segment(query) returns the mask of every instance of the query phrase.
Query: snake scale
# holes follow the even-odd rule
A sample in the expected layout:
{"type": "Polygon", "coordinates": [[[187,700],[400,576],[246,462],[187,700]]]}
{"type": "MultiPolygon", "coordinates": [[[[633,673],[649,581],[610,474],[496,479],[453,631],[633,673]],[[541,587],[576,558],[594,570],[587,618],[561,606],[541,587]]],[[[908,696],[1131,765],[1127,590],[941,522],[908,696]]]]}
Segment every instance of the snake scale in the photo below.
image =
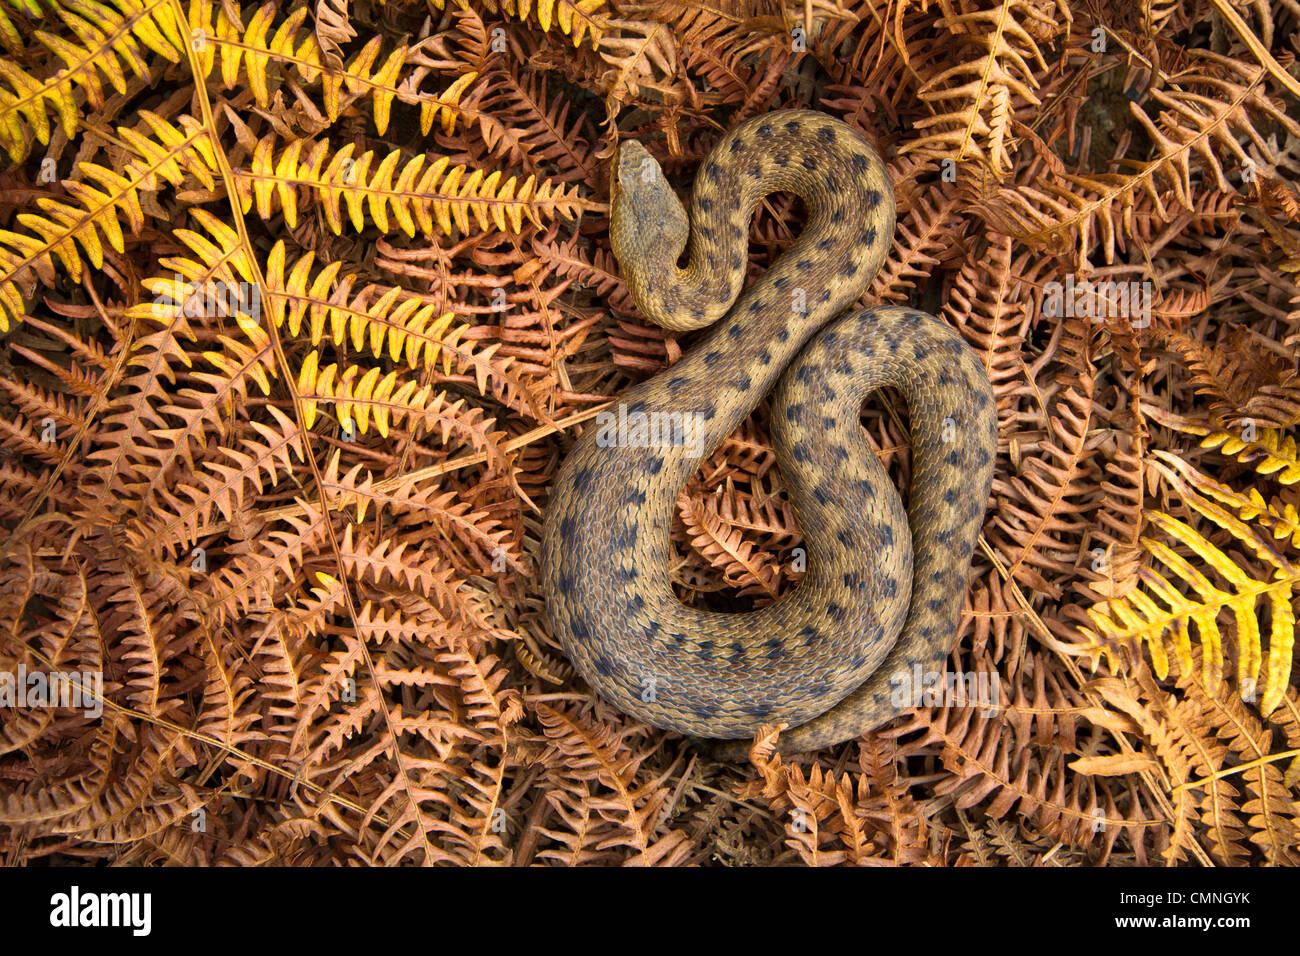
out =
{"type": "MultiPolygon", "coordinates": [[[[634,140],[619,145],[611,177],[611,243],[635,302],[647,317],[669,330],[713,329],[678,363],[619,397],[629,422],[690,420],[699,431],[694,445],[663,427],[658,441],[643,440],[648,431],[587,429],[568,454],[553,485],[541,543],[543,583],[551,624],[577,670],[607,701],[644,722],[697,738],[748,739],[760,725],[782,721],[793,727],[779,738],[784,753],[817,749],[869,731],[911,704],[895,701],[890,678],[939,670],[956,637],[969,564],[990,492],[997,438],[995,402],[987,373],[974,352],[939,319],[909,307],[881,307],[845,313],[876,275],[892,242],[896,207],[887,171],[875,150],[851,127],[818,111],[790,110],[754,117],[723,137],[697,174],[688,215],[653,158],[634,140]],[[789,594],[751,613],[725,613],[685,606],[669,581],[670,521],[678,493],[706,459],[772,389],[771,428],[776,457],[807,544],[807,574],[789,594]],[[913,455],[908,509],[869,446],[858,418],[867,393],[882,386],[897,386],[909,406],[913,455]],[[803,198],[808,216],[804,229],[766,274],[744,289],[750,217],[766,195],[783,189],[803,198]]],[[[714,747],[723,757],[743,756],[745,744],[714,747]]]]}

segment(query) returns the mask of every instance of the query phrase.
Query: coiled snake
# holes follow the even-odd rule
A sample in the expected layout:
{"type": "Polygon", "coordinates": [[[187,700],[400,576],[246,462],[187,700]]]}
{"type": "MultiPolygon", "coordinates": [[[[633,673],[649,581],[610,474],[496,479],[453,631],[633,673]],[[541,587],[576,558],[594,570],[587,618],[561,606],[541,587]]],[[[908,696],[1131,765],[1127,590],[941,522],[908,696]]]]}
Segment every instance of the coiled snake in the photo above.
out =
{"type": "MultiPolygon", "coordinates": [[[[761,724],[783,721],[795,728],[779,738],[783,752],[813,750],[868,731],[912,704],[910,694],[897,695],[917,671],[939,671],[956,637],[967,570],[990,491],[997,437],[993,395],[986,369],[958,335],[933,316],[906,307],[880,307],[840,315],[870,284],[891,245],[896,209],[887,170],[873,148],[846,124],[818,112],[794,109],[755,117],[726,135],[706,159],[695,182],[689,218],[655,162],[634,140],[619,145],[612,179],[611,242],[634,300],[645,315],[669,330],[690,330],[718,323],[692,351],[666,371],[622,394],[618,423],[588,428],[565,460],[553,485],[542,541],[543,584],[551,623],[578,672],[607,700],[642,721],[698,738],[749,738],[761,724]],[[792,592],[752,613],[725,613],[688,607],[677,599],[669,582],[670,520],[677,494],[706,459],[775,385],[770,424],[778,462],[807,543],[807,574],[792,592]],[[858,419],[867,392],[885,385],[898,387],[909,406],[913,456],[908,510],[869,445],[858,419]],[[763,197],[780,189],[801,196],[809,213],[805,229],[765,275],[745,290],[748,222],[763,197]]],[[[746,748],[732,744],[721,752],[735,758],[746,748]]]]}

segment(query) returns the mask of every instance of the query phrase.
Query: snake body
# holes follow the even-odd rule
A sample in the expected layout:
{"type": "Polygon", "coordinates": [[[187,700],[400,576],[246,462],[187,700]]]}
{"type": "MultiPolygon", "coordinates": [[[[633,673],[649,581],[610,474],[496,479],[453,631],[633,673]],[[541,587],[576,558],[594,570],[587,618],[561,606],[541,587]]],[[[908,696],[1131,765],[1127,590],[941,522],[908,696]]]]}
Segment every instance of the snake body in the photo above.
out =
{"type": "Polygon", "coordinates": [[[888,172],[874,150],[852,127],[818,112],[794,109],[755,117],[724,137],[705,160],[694,185],[689,218],[653,158],[634,140],[619,145],[612,181],[611,242],[635,302],[645,315],[670,330],[715,327],[677,364],[620,396],[628,421],[669,421],[685,412],[699,429],[696,443],[620,432],[589,427],[571,450],[554,481],[541,543],[543,583],[551,623],[576,669],[606,700],[637,719],[693,737],[747,739],[762,724],[782,721],[794,728],[779,739],[785,752],[812,750],[861,734],[912,705],[893,692],[917,671],[938,671],[955,640],[968,567],[989,495],[996,448],[996,412],[989,377],[974,352],[939,319],[911,308],[883,307],[841,314],[868,287],[891,245],[896,210],[888,172]],[[753,613],[725,613],[687,607],[676,598],[669,581],[670,519],[679,492],[706,459],[772,389],[771,431],[777,458],[806,541],[808,573],[792,592],[753,613]],[[907,510],[861,430],[859,414],[867,392],[885,385],[899,388],[909,407],[914,457],[907,510]],[[802,197],[809,216],[804,230],[764,276],[745,289],[748,223],[763,197],[780,189],[802,197]]]}

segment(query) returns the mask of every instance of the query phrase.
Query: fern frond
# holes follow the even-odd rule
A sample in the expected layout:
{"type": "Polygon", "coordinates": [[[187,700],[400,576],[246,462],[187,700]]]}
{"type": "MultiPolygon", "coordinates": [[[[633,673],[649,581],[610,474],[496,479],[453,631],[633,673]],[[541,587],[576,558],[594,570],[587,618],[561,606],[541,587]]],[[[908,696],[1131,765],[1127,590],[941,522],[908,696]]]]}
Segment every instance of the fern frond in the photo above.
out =
{"type": "Polygon", "coordinates": [[[313,190],[332,230],[338,235],[342,229],[341,205],[345,203],[349,221],[358,232],[365,228],[367,218],[384,233],[390,232],[390,214],[402,232],[413,237],[417,228],[432,238],[435,224],[447,235],[452,235],[453,224],[463,233],[471,232],[471,217],[479,230],[521,231],[525,220],[540,226],[543,220],[559,216],[571,219],[595,205],[579,197],[574,189],[528,176],[522,183],[512,176],[502,181],[501,171],[470,170],[441,156],[425,169],[426,157],[423,153],[403,162],[401,151],[391,151],[370,171],[377,155],[369,149],[353,160],[353,143],[331,154],[327,142],[294,141],[275,158],[273,154],[273,135],[260,141],[248,170],[235,170],[236,185],[245,212],[256,204],[258,215],[267,220],[279,205],[291,229],[297,224],[297,201],[293,190],[302,185],[313,190]]]}
{"type": "Polygon", "coordinates": [[[1147,512],[1152,523],[1191,551],[1191,561],[1165,542],[1149,536],[1140,541],[1149,555],[1164,565],[1189,594],[1155,568],[1142,568],[1140,577],[1147,590],[1134,590],[1123,599],[1109,600],[1090,609],[1092,651],[1112,656],[1116,644],[1147,645],[1157,677],[1163,679],[1169,672],[1168,656],[1171,649],[1183,674],[1193,671],[1190,625],[1194,625],[1202,648],[1202,671],[1207,692],[1212,693],[1223,675],[1222,634],[1217,620],[1222,612],[1232,613],[1237,645],[1237,682],[1242,699],[1254,700],[1262,660],[1257,605],[1267,603],[1272,619],[1260,712],[1267,715],[1279,704],[1288,685],[1295,634],[1292,592],[1300,583],[1300,569],[1272,547],[1268,540],[1245,521],[1195,492],[1172,472],[1165,473],[1188,505],[1246,546],[1268,571],[1252,572],[1184,521],[1162,512],[1147,512]],[[1213,583],[1205,572],[1215,573],[1226,582],[1226,588],[1213,583]]]}

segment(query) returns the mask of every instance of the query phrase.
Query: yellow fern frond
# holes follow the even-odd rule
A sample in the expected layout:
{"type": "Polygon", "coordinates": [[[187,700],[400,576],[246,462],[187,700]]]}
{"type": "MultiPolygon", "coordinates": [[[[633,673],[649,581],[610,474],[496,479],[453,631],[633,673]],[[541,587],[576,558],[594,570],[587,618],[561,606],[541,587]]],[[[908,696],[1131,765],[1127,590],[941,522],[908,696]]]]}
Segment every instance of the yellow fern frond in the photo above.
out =
{"type": "MultiPolygon", "coordinates": [[[[598,49],[602,36],[611,26],[609,18],[605,12],[606,0],[536,0],[536,16],[533,22],[544,32],[549,33],[553,25],[558,25],[561,31],[572,38],[575,47],[580,45],[585,37],[590,36],[592,49],[598,49]]],[[[497,6],[501,13],[523,22],[529,22],[534,6],[533,0],[499,0],[492,6],[497,6]]],[[[444,9],[446,0],[433,0],[435,6],[440,10],[444,9]]],[[[463,7],[463,0],[456,4],[463,7]]]]}
{"type": "Polygon", "coordinates": [[[303,158],[304,142],[294,142],[275,157],[271,135],[259,142],[248,169],[234,170],[236,188],[245,212],[255,206],[260,217],[270,218],[278,203],[290,228],[297,224],[296,186],[305,185],[314,190],[334,233],[342,233],[344,204],[352,227],[361,232],[368,219],[383,232],[390,232],[390,213],[398,228],[411,237],[417,229],[432,237],[435,224],[449,236],[454,226],[464,233],[472,232],[471,217],[479,230],[521,231],[525,220],[537,225],[558,215],[571,218],[592,205],[564,185],[538,181],[531,175],[520,184],[515,176],[502,181],[502,172],[470,171],[442,156],[425,169],[426,157],[423,153],[403,162],[398,150],[383,156],[371,172],[376,156],[369,149],[354,160],[351,142],[330,156],[327,143],[319,140],[303,158]]]}
{"type": "Polygon", "coordinates": [[[75,87],[81,87],[91,108],[101,109],[106,101],[100,74],[118,93],[125,92],[127,72],[145,81],[151,80],[142,46],[177,64],[183,59],[185,32],[165,0],[110,0],[111,5],[93,0],[64,0],[52,8],[78,40],[74,41],[39,29],[33,36],[64,64],[64,68],[48,78],[33,77],[9,60],[0,60],[0,143],[16,163],[26,158],[34,142],[48,144],[51,130],[47,109],[55,111],[66,134],[72,138],[79,124],[79,109],[75,97],[75,87]]]}
{"type": "Polygon", "coordinates": [[[1257,428],[1253,437],[1248,433],[1239,436],[1226,431],[1213,431],[1200,442],[1201,448],[1218,448],[1222,454],[1233,457],[1242,463],[1251,465],[1260,475],[1270,476],[1281,483],[1288,485],[1300,482],[1300,461],[1297,457],[1297,446],[1293,436],[1283,437],[1279,430],[1271,428],[1257,428]]]}
{"type": "Polygon", "coordinates": [[[375,127],[380,134],[386,132],[394,99],[420,105],[422,132],[427,135],[439,117],[445,132],[452,132],[460,97],[477,74],[471,73],[457,78],[445,92],[435,95],[399,85],[409,48],[400,44],[380,60],[383,40],[376,35],[340,70],[328,66],[314,31],[303,26],[310,8],[300,5],[276,27],[274,21],[278,8],[269,0],[253,13],[242,30],[228,15],[228,7],[243,20],[238,5],[230,1],[215,3],[210,0],[190,0],[189,25],[194,41],[195,60],[205,80],[220,61],[220,81],[227,90],[241,84],[241,65],[248,85],[259,107],[269,107],[273,83],[267,72],[272,63],[295,72],[306,85],[321,83],[326,116],[334,122],[352,100],[365,97],[372,99],[375,127]]]}
{"type": "Polygon", "coordinates": [[[127,162],[120,173],[86,161],[78,164],[83,179],[63,182],[71,202],[42,197],[37,204],[44,214],[22,213],[16,220],[27,232],[0,230],[0,332],[7,331],[11,320],[19,322],[25,313],[20,285],[31,274],[48,286],[55,282],[55,258],[75,282],[80,280],[85,259],[96,270],[103,266],[104,242],[121,254],[125,248],[119,216],[135,234],[145,225],[139,193],[156,189],[159,177],[178,187],[190,173],[208,190],[215,187],[216,160],[210,137],[198,122],[187,116],[179,117],[179,127],[144,109],[140,114],[155,136],[154,140],[137,130],[119,128],[118,133],[141,157],[127,162]]]}
{"type": "MultiPolygon", "coordinates": [[[[1237,681],[1243,700],[1254,700],[1262,658],[1257,606],[1267,603],[1271,622],[1268,653],[1260,711],[1266,715],[1280,704],[1289,681],[1295,636],[1291,594],[1300,582],[1300,569],[1270,545],[1269,538],[1209,498],[1201,496],[1171,470],[1161,469],[1189,506],[1244,544],[1268,570],[1252,573],[1187,523],[1162,512],[1149,512],[1151,523],[1191,551],[1191,561],[1157,537],[1143,537],[1141,542],[1148,554],[1169,570],[1170,577],[1152,568],[1142,568],[1140,578],[1147,590],[1136,589],[1122,599],[1104,601],[1087,610],[1094,629],[1088,631],[1091,653],[1104,653],[1114,663],[1113,649],[1120,644],[1147,645],[1157,677],[1163,679],[1169,671],[1168,654],[1172,651],[1183,673],[1193,672],[1190,625],[1194,625],[1201,645],[1203,682],[1211,693],[1222,679],[1223,650],[1218,618],[1223,611],[1233,614],[1237,648],[1237,681]],[[1211,572],[1227,583],[1224,588],[1214,583],[1206,573],[1211,572]]],[[[1231,490],[1218,486],[1216,497],[1233,497],[1231,490]]],[[[1201,487],[1216,482],[1201,475],[1201,487]]]]}
{"type": "Polygon", "coordinates": [[[471,374],[481,395],[495,395],[516,407],[528,400],[527,386],[511,369],[513,358],[496,356],[501,343],[484,344],[465,338],[471,326],[455,320],[454,312],[439,313],[436,305],[395,286],[367,285],[353,296],[354,274],[340,275],[342,264],[334,260],[314,270],[314,254],[309,252],[293,263],[287,262],[284,242],[277,242],[267,257],[264,276],[267,306],[276,325],[295,337],[305,330],[313,347],[327,337],[340,349],[367,352],[380,359],[386,351],[393,362],[403,361],[412,369],[441,367],[442,375],[471,374]]]}

